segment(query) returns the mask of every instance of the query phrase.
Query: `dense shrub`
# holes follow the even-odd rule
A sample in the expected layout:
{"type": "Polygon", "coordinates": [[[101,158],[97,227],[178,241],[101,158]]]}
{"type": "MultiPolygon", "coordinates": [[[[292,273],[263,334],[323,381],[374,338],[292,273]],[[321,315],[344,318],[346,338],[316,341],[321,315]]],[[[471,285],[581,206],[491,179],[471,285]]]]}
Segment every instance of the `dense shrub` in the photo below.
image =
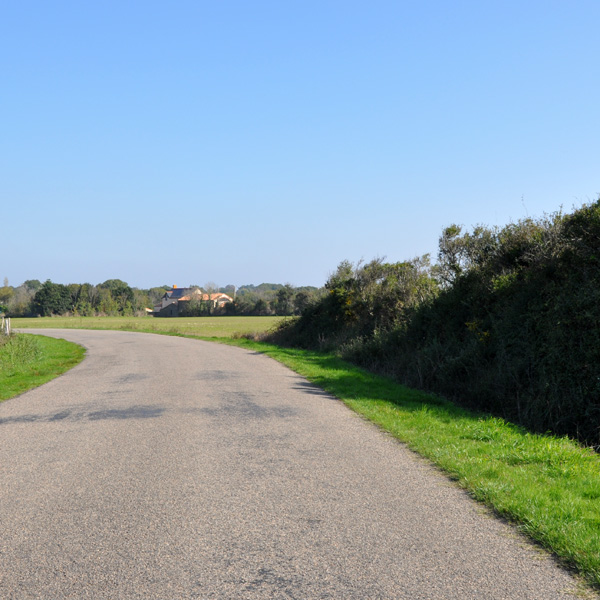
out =
{"type": "Polygon", "coordinates": [[[499,228],[478,227],[464,234],[459,226],[451,226],[442,233],[437,264],[430,269],[424,260],[388,265],[378,261],[357,268],[343,262],[327,284],[328,297],[307,307],[299,320],[278,333],[279,339],[307,347],[335,348],[349,359],[364,366],[393,375],[408,384],[441,393],[469,407],[492,412],[536,430],[570,435],[594,446],[600,445],[600,200],[567,216],[559,214],[541,219],[527,219],[499,228]]]}
{"type": "Polygon", "coordinates": [[[529,219],[489,233],[491,242],[482,253],[475,253],[477,259],[458,275],[451,286],[443,291],[435,303],[421,307],[417,316],[397,339],[392,370],[405,381],[438,391],[474,408],[491,411],[535,430],[571,435],[597,446],[600,442],[600,276],[596,255],[600,256],[600,204],[596,203],[569,216],[535,221],[529,219]]]}
{"type": "Polygon", "coordinates": [[[342,262],[326,283],[324,295],[305,304],[300,319],[285,323],[274,336],[283,343],[290,343],[304,347],[318,347],[331,350],[371,339],[391,329],[404,326],[418,306],[434,298],[438,291],[438,286],[430,271],[429,258],[426,256],[400,263],[385,263],[380,258],[365,264],[352,265],[349,261],[342,262]]]}

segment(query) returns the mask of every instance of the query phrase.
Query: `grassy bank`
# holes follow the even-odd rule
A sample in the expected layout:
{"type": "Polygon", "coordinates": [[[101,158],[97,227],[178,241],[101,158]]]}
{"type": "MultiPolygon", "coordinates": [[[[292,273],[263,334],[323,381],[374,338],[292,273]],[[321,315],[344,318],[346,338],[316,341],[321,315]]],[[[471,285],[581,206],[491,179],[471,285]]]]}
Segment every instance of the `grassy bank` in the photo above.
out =
{"type": "Polygon", "coordinates": [[[557,555],[567,566],[576,568],[591,585],[600,590],[600,455],[566,438],[532,434],[498,418],[472,413],[432,395],[411,389],[353,366],[332,355],[295,349],[290,349],[243,340],[233,340],[226,342],[264,353],[285,364],[320,387],[341,399],[352,409],[372,421],[444,470],[474,497],[517,525],[520,530],[557,555]]]}
{"type": "Polygon", "coordinates": [[[110,329],[156,333],[166,333],[205,337],[230,337],[237,332],[243,334],[266,331],[274,327],[283,318],[270,316],[264,317],[235,317],[221,316],[217,317],[164,318],[144,317],[52,317],[30,318],[12,318],[12,325],[14,329],[32,328],[63,328],[86,329],[110,329]]]}
{"type": "Polygon", "coordinates": [[[83,359],[85,351],[82,347],[66,341],[40,336],[25,335],[19,334],[1,340],[0,347],[0,401],[11,398],[28,390],[43,384],[68,370],[77,364],[83,359]]]}

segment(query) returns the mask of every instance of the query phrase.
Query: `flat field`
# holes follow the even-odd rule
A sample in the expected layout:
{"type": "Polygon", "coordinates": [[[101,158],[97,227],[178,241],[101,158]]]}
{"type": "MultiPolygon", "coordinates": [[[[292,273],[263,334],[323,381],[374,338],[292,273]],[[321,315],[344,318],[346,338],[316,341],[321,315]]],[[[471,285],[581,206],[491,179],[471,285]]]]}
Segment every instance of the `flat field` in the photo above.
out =
{"type": "Polygon", "coordinates": [[[267,331],[275,327],[284,317],[263,316],[253,317],[222,316],[214,317],[201,317],[157,318],[149,317],[59,317],[17,318],[11,319],[13,329],[40,328],[109,329],[190,335],[201,337],[231,337],[237,334],[258,333],[267,331]]]}

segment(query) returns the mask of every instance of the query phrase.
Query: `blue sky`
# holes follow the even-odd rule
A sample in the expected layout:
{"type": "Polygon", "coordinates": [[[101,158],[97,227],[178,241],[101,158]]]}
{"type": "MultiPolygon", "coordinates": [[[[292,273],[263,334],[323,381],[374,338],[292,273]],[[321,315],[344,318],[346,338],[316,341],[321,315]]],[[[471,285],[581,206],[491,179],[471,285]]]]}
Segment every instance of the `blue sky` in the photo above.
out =
{"type": "Polygon", "coordinates": [[[136,287],[173,284],[290,282],[295,285],[322,285],[340,261],[384,257],[393,262],[436,251],[440,231],[450,223],[498,225],[591,202],[600,195],[600,54],[597,44],[600,2],[594,1],[319,1],[287,2],[108,0],[96,3],[33,0],[0,4],[0,136],[1,276],[15,286],[27,279],[97,283],[117,277],[136,287]]]}

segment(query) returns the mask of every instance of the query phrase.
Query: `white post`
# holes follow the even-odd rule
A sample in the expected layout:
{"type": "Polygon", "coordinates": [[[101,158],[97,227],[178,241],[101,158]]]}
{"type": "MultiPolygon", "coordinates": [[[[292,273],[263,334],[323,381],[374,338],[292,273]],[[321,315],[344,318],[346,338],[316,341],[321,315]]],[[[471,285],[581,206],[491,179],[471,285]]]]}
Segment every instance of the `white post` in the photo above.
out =
{"type": "Polygon", "coordinates": [[[10,318],[6,318],[2,315],[2,320],[0,328],[0,334],[6,335],[10,335],[10,318]]]}

